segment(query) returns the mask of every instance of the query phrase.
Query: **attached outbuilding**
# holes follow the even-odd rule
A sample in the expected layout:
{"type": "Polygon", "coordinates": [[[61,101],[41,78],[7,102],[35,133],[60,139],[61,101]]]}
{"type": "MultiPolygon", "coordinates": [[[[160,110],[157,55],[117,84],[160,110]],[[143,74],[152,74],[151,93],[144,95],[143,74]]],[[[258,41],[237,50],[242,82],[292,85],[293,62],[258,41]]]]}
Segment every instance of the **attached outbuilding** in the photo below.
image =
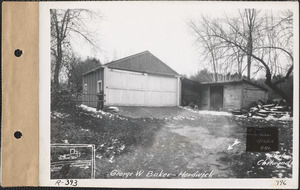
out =
{"type": "Polygon", "coordinates": [[[245,109],[249,108],[252,103],[259,100],[266,101],[268,97],[268,89],[247,80],[241,79],[243,80],[229,81],[219,82],[205,83],[201,83],[200,97],[200,101],[198,107],[203,110],[223,110],[240,109],[244,108],[245,109]]]}
{"type": "Polygon", "coordinates": [[[179,106],[181,93],[181,84],[180,75],[171,68],[148,51],[146,51],[108,63],[98,68],[88,72],[83,75],[83,103],[88,106],[93,107],[97,107],[97,95],[100,91],[104,92],[104,105],[111,106],[109,105],[122,106],[179,106]]]}
{"type": "Polygon", "coordinates": [[[199,107],[201,100],[202,97],[201,96],[202,85],[201,84],[197,82],[186,78],[182,78],[181,83],[182,88],[181,91],[181,105],[183,106],[187,106],[196,105],[199,107]]]}

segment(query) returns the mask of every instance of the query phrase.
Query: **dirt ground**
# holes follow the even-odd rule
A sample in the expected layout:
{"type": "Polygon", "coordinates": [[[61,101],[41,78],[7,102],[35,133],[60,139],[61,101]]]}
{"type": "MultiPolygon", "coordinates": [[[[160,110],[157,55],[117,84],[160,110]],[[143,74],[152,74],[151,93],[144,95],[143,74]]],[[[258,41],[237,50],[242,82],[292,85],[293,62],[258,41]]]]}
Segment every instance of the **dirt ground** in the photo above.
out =
{"type": "MultiPolygon", "coordinates": [[[[279,167],[272,165],[258,165],[259,160],[273,159],[278,162],[278,155],[282,162],[287,162],[291,160],[292,150],[292,121],[270,120],[256,118],[238,117],[225,112],[214,112],[198,111],[177,107],[162,108],[130,107],[118,107],[121,111],[117,114],[93,113],[91,118],[81,119],[77,121],[80,122],[86,121],[86,123],[75,123],[81,127],[80,131],[85,130],[87,134],[68,140],[72,143],[85,143],[96,144],[97,149],[96,154],[96,178],[250,178],[261,177],[265,178],[274,177],[292,177],[291,164],[279,167]],[[263,127],[278,127],[279,131],[279,151],[273,152],[246,152],[246,133],[247,127],[263,127]],[[236,140],[238,143],[228,150],[229,145],[232,145],[236,140]],[[101,141],[99,139],[102,134],[105,134],[101,141]],[[89,140],[85,140],[84,136],[89,136],[89,140]],[[100,126],[94,127],[98,121],[100,126]],[[269,154],[273,154],[271,159],[269,154]],[[280,155],[286,156],[281,158],[280,155]],[[112,142],[108,143],[112,138],[112,142]]],[[[51,142],[55,142],[64,137],[57,137],[51,142]]],[[[73,131],[68,136],[79,132],[73,131]]]]}
{"type": "MultiPolygon", "coordinates": [[[[246,152],[246,131],[248,126],[278,126],[280,131],[292,126],[288,122],[266,121],[262,119],[242,118],[237,117],[224,112],[216,112],[196,111],[175,107],[152,108],[142,107],[119,107],[120,111],[119,115],[136,118],[145,117],[152,117],[165,120],[162,128],[156,132],[153,145],[148,147],[137,147],[133,149],[128,153],[115,159],[115,168],[119,173],[128,172],[145,171],[143,178],[149,172],[158,173],[162,172],[173,174],[169,177],[179,177],[180,173],[185,172],[192,174],[198,171],[200,173],[213,172],[213,178],[220,178],[257,177],[263,175],[275,177],[277,172],[273,173],[271,167],[268,168],[258,167],[257,162],[263,158],[264,154],[260,153],[246,152]],[[234,143],[235,140],[240,142],[232,150],[228,150],[228,146],[234,143]]],[[[285,176],[290,177],[286,170],[280,170],[285,176]]]]}

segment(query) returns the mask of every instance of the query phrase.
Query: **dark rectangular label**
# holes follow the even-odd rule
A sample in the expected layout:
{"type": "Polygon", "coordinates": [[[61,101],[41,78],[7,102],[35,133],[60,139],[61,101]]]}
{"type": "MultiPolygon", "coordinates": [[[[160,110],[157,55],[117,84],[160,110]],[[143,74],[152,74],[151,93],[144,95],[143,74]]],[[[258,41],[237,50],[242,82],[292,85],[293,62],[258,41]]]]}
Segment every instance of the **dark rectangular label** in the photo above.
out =
{"type": "Polygon", "coordinates": [[[278,128],[276,127],[247,127],[247,134],[246,151],[257,152],[261,152],[278,151],[278,128]]]}

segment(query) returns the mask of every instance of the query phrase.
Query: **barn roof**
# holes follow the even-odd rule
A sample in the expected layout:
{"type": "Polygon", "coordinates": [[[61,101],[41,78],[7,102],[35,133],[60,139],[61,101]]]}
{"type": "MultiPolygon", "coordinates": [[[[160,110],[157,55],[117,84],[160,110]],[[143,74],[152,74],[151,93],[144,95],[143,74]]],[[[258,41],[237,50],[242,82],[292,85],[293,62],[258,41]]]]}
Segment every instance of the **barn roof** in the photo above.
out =
{"type": "Polygon", "coordinates": [[[260,86],[260,85],[244,79],[239,79],[241,80],[224,81],[216,82],[203,82],[200,84],[205,85],[218,85],[229,84],[244,83],[251,84],[249,85],[255,86],[263,90],[268,91],[268,89],[262,86],[260,86]]]}
{"type": "Polygon", "coordinates": [[[155,74],[169,75],[178,76],[179,74],[151,53],[149,51],[145,51],[140,53],[139,53],[108,63],[104,65],[110,68],[125,70],[140,72],[155,74]]]}

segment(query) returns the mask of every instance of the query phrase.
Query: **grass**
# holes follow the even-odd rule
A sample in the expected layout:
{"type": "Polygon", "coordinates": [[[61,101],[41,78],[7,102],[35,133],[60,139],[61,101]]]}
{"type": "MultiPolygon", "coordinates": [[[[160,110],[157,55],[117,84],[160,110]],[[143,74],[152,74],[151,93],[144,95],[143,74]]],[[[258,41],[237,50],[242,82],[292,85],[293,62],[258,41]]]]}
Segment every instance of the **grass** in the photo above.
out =
{"type": "MultiPolygon", "coordinates": [[[[275,154],[281,154],[292,155],[292,121],[278,121],[231,116],[198,115],[194,113],[194,115],[187,111],[180,114],[188,117],[173,117],[160,119],[150,118],[133,118],[107,113],[98,114],[86,111],[77,106],[63,106],[51,113],[51,143],[60,143],[67,142],[71,144],[95,144],[96,150],[96,178],[112,178],[109,173],[114,169],[125,172],[135,172],[139,170],[167,171],[175,173],[179,171],[186,170],[192,172],[199,170],[204,170],[209,171],[213,169],[219,172],[213,177],[220,178],[259,178],[282,177],[291,177],[292,173],[291,168],[281,168],[262,166],[257,165],[257,160],[266,159],[266,152],[245,152],[246,136],[246,131],[247,127],[278,127],[279,131],[279,136],[280,150],[275,154]],[[229,142],[233,143],[234,139],[238,139],[242,142],[232,151],[227,151],[227,147],[229,142]],[[196,133],[196,139],[189,139],[196,133]],[[202,138],[201,142],[197,138],[202,138]]],[[[55,178],[65,178],[79,171],[73,171],[66,172],[67,168],[64,173],[55,178]]],[[[86,174],[82,174],[81,178],[87,178],[86,174]]]]}
{"type": "MultiPolygon", "coordinates": [[[[110,163],[112,159],[121,155],[137,147],[147,147],[152,145],[156,132],[159,131],[163,124],[160,120],[148,118],[130,118],[118,116],[113,114],[101,115],[96,116],[76,106],[66,106],[51,112],[51,143],[62,143],[67,142],[70,144],[95,144],[96,156],[106,160],[104,162],[110,163]]],[[[63,176],[58,176],[55,178],[63,178],[63,176]]],[[[85,176],[81,177],[85,179],[85,176]]]]}

